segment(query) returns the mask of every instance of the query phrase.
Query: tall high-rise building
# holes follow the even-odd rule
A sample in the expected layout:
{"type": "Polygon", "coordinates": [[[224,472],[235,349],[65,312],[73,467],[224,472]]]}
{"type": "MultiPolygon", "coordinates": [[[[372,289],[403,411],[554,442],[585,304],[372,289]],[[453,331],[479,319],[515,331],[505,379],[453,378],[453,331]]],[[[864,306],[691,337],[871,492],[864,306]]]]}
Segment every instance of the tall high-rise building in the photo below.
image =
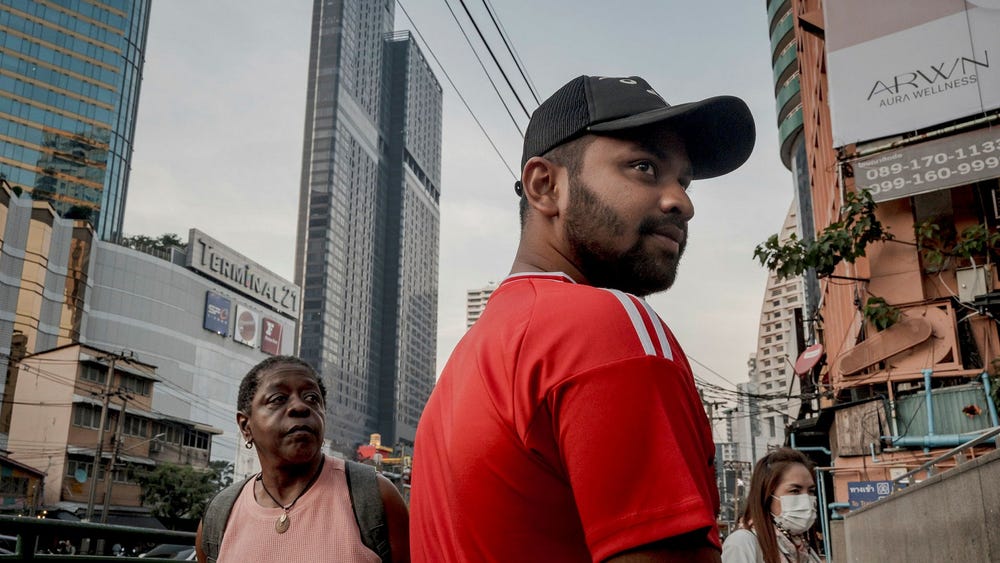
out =
{"type": "Polygon", "coordinates": [[[20,0],[0,0],[0,148],[0,173],[11,184],[39,199],[51,201],[58,213],[91,220],[102,239],[118,237],[122,227],[151,0],[95,0],[64,2],[20,0]]]}
{"type": "Polygon", "coordinates": [[[299,340],[300,355],[320,370],[328,386],[327,437],[343,452],[377,431],[387,443],[412,440],[418,418],[434,384],[436,334],[442,99],[441,87],[408,32],[393,33],[393,0],[315,0],[314,4],[296,254],[296,281],[303,289],[303,314],[299,340]]]}
{"type": "Polygon", "coordinates": [[[467,290],[466,313],[466,320],[467,328],[471,328],[475,322],[479,319],[486,307],[488,301],[493,292],[499,285],[494,282],[489,282],[487,285],[479,288],[467,290]]]}
{"type": "MultiPolygon", "coordinates": [[[[803,340],[802,327],[804,301],[803,278],[796,276],[783,279],[774,272],[769,272],[762,305],[754,367],[751,371],[748,386],[754,408],[750,414],[757,439],[757,454],[762,455],[769,450],[784,444],[786,437],[786,426],[796,418],[801,403],[798,377],[794,374],[794,364],[801,350],[803,340]]],[[[784,244],[793,237],[801,237],[795,203],[790,206],[778,238],[784,244]]]]}

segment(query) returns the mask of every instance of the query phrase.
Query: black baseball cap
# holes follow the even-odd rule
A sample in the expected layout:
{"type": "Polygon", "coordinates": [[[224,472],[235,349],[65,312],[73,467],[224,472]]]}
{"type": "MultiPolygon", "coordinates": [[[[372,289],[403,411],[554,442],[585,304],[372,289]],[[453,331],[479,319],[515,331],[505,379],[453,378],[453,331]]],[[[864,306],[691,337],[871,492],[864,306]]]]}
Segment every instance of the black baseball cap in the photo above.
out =
{"type": "Polygon", "coordinates": [[[560,145],[587,134],[608,134],[654,124],[668,125],[676,130],[684,141],[692,163],[694,179],[714,178],[735,170],[749,158],[755,143],[755,127],[752,115],[745,102],[734,96],[716,96],[699,101],[670,106],[644,79],[636,76],[626,77],[579,76],[569,82],[549,97],[533,112],[525,134],[521,168],[532,156],[540,156],[560,145]]]}

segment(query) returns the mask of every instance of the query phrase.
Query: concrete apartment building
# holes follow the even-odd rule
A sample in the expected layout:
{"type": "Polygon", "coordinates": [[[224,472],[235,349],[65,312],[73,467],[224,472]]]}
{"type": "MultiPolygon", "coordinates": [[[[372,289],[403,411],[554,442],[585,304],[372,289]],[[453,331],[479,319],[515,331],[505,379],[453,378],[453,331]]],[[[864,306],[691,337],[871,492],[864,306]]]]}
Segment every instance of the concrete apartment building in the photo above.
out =
{"type": "Polygon", "coordinates": [[[481,288],[467,290],[466,309],[466,324],[467,328],[471,328],[473,324],[477,321],[485,309],[490,296],[499,284],[495,282],[490,282],[481,288]]]}
{"type": "Polygon", "coordinates": [[[4,184],[0,188],[0,274],[0,355],[4,376],[4,408],[0,408],[0,448],[4,448],[12,412],[9,405],[18,385],[17,358],[76,343],[132,354],[139,361],[156,366],[161,381],[151,407],[167,415],[198,422],[224,431],[215,438],[212,457],[252,468],[253,459],[241,445],[235,415],[238,386],[248,369],[269,355],[293,353],[300,302],[299,287],[197,229],[190,230],[186,246],[167,249],[135,249],[96,239],[89,223],[60,218],[49,203],[18,196],[4,184]]]}
{"type": "MultiPolygon", "coordinates": [[[[94,487],[94,513],[99,515],[107,501],[110,514],[138,516],[149,513],[141,508],[139,487],[134,478],[134,471],[166,462],[204,468],[209,464],[213,436],[221,433],[220,429],[160,413],[152,407],[156,387],[161,381],[153,366],[103,349],[77,344],[70,344],[26,357],[19,364],[19,386],[13,398],[13,413],[8,447],[14,460],[44,472],[44,505],[49,511],[62,510],[79,517],[84,516],[94,487]],[[99,446],[101,465],[95,473],[94,464],[97,455],[101,420],[105,420],[104,442],[99,446]],[[102,402],[110,394],[108,414],[102,419],[102,402]],[[110,369],[115,357],[113,375],[110,369]]],[[[109,523],[120,521],[109,517],[109,523]]]]}
{"type": "Polygon", "coordinates": [[[46,2],[26,0],[0,0],[0,123],[0,176],[37,198],[49,200],[61,216],[73,208],[76,217],[88,217],[100,238],[109,239],[121,235],[151,1],[147,0],[95,0],[68,2],[46,2]]]}
{"type": "MultiPolygon", "coordinates": [[[[802,331],[805,302],[802,277],[781,278],[772,271],[768,277],[762,302],[757,348],[748,360],[748,381],[738,385],[738,404],[726,412],[726,431],[736,450],[735,460],[752,463],[772,449],[785,445],[788,425],[797,418],[801,404],[800,381],[794,370],[794,363],[800,352],[804,338],[802,331]]],[[[797,206],[792,203],[778,237],[783,241],[800,236],[796,210],[797,206]]]]}
{"type": "MultiPolygon", "coordinates": [[[[799,197],[808,199],[817,238],[840,227],[848,195],[867,192],[876,204],[871,214],[895,239],[867,244],[865,256],[839,262],[832,271],[806,281],[818,288],[817,315],[808,314],[803,328],[809,344],[821,345],[825,358],[803,375],[819,389],[819,414],[793,423],[789,442],[813,455],[826,469],[821,472],[826,503],[860,503],[849,484],[890,480],[971,439],[984,429],[998,425],[995,389],[1000,344],[995,317],[1000,314],[995,239],[1000,219],[1000,141],[996,132],[1000,117],[1000,69],[987,58],[1000,48],[1000,12],[983,3],[946,0],[926,3],[799,0],[774,0],[767,2],[779,114],[784,160],[794,173],[799,197]],[[885,301],[872,309],[870,297],[885,301]]],[[[991,444],[966,451],[966,457],[977,457],[994,448],[991,444]]],[[[907,532],[912,526],[896,529],[908,538],[925,535],[907,532]]]]}
{"type": "Polygon", "coordinates": [[[335,450],[349,455],[373,433],[380,433],[385,443],[412,442],[419,416],[434,384],[436,371],[437,295],[442,99],[442,90],[420,50],[407,32],[394,33],[394,3],[390,0],[314,0],[296,251],[295,282],[303,288],[303,311],[298,354],[321,372],[331,393],[327,415],[327,435],[335,450]]]}
{"type": "MultiPolygon", "coordinates": [[[[800,352],[802,337],[801,331],[804,303],[802,278],[794,277],[782,279],[772,271],[768,277],[762,307],[755,366],[750,378],[750,388],[754,396],[759,427],[758,456],[784,444],[786,437],[786,427],[797,415],[800,402],[799,382],[794,372],[794,363],[800,352]]],[[[788,213],[779,235],[780,240],[788,241],[793,234],[799,237],[799,226],[794,203],[788,213]]]]}

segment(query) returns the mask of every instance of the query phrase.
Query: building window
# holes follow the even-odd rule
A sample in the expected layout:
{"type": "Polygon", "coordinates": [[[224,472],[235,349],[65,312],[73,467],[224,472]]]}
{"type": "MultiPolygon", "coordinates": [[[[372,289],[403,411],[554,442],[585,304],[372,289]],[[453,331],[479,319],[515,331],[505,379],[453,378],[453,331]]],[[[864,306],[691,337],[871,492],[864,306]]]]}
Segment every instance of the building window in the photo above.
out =
{"type": "Polygon", "coordinates": [[[125,435],[139,437],[147,437],[148,433],[148,420],[146,419],[131,415],[126,414],[123,426],[123,432],[125,435]]]}
{"type": "Polygon", "coordinates": [[[112,479],[114,483],[127,484],[135,484],[133,469],[129,466],[115,469],[112,475],[112,479]]]}
{"type": "Polygon", "coordinates": [[[156,423],[155,428],[157,434],[163,434],[161,440],[165,443],[180,445],[184,437],[184,432],[183,428],[171,424],[163,423],[156,423]]]}
{"type": "Polygon", "coordinates": [[[90,428],[99,429],[101,414],[101,410],[93,406],[81,404],[76,404],[73,408],[73,424],[79,427],[90,428]]]}
{"type": "Polygon", "coordinates": [[[776,435],[776,428],[775,419],[773,418],[768,418],[770,437],[775,439],[776,435]]]}
{"type": "Polygon", "coordinates": [[[190,447],[198,449],[207,450],[209,446],[209,438],[207,433],[198,431],[191,429],[187,429],[185,433],[183,445],[187,447],[190,447]]]}
{"type": "Polygon", "coordinates": [[[149,380],[128,374],[120,374],[120,380],[119,385],[127,391],[144,396],[149,396],[150,392],[150,384],[149,380]]]}
{"type": "Polygon", "coordinates": [[[102,367],[95,366],[90,364],[83,364],[81,370],[81,379],[103,385],[106,381],[106,370],[102,367]]]}
{"type": "Polygon", "coordinates": [[[76,477],[76,471],[82,469],[88,479],[90,478],[92,471],[93,464],[90,462],[86,462],[74,460],[67,460],[66,467],[66,476],[74,478],[76,477]]]}
{"type": "Polygon", "coordinates": [[[0,480],[0,495],[7,498],[14,497],[26,497],[28,493],[29,478],[25,477],[6,476],[0,480]]]}

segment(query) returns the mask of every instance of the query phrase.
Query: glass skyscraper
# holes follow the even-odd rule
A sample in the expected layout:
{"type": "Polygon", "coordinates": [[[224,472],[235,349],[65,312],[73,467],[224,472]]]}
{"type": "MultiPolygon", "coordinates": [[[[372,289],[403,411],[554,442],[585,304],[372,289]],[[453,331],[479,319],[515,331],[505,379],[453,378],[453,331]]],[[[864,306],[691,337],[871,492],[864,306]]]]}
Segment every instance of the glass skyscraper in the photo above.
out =
{"type": "Polygon", "coordinates": [[[377,431],[387,444],[413,440],[416,423],[435,381],[442,89],[408,32],[393,33],[393,0],[316,0],[314,4],[296,254],[296,281],[303,289],[303,314],[299,344],[300,355],[322,373],[328,388],[327,436],[338,450],[347,451],[377,431]]]}
{"type": "Polygon", "coordinates": [[[112,239],[121,233],[151,0],[0,0],[0,173],[7,182],[35,198],[49,200],[60,213],[91,220],[101,238],[112,239]]]}

